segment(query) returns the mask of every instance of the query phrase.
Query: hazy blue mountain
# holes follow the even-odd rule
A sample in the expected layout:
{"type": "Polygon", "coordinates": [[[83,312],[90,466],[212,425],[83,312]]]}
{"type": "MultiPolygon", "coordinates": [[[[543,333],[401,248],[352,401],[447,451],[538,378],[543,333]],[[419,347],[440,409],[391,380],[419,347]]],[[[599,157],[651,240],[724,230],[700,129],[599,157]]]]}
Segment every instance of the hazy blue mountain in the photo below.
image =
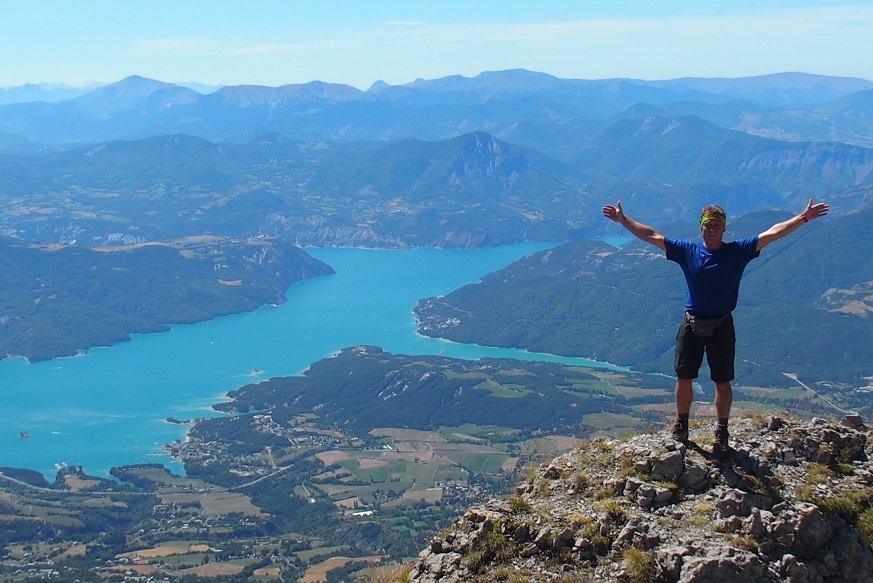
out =
{"type": "MultiPolygon", "coordinates": [[[[705,98],[700,92],[656,88],[625,79],[587,80],[563,79],[550,75],[523,70],[486,72],[472,78],[457,75],[433,80],[420,79],[402,86],[384,86],[374,87],[367,91],[367,97],[376,100],[385,100],[420,105],[442,105],[496,101],[516,101],[536,98],[564,104],[583,105],[592,112],[600,114],[618,111],[641,100],[662,103],[693,95],[705,98]]],[[[708,96],[709,99],[722,100],[719,96],[708,96]]]]}
{"type": "Polygon", "coordinates": [[[418,200],[428,200],[434,193],[450,198],[472,202],[480,198],[511,196],[535,191],[551,193],[569,184],[584,182],[584,175],[531,149],[527,151],[502,141],[484,132],[475,132],[455,138],[438,142],[403,140],[381,148],[349,153],[334,159],[335,166],[322,169],[319,186],[339,191],[366,189],[372,193],[381,193],[385,196],[402,193],[417,196],[418,200]]]}
{"type": "Polygon", "coordinates": [[[684,79],[654,82],[629,79],[582,80],[561,78],[524,70],[486,72],[472,78],[454,76],[394,86],[376,82],[368,91],[318,81],[274,87],[248,86],[225,87],[205,95],[185,87],[134,76],[58,103],[35,102],[0,105],[0,132],[52,144],[92,143],[118,139],[133,139],[163,134],[186,133],[217,141],[247,141],[264,132],[279,132],[298,140],[342,140],[445,139],[476,131],[485,131],[526,146],[543,147],[549,154],[561,157],[561,140],[571,148],[628,110],[644,104],[672,115],[697,115],[717,125],[754,134],[810,141],[824,140],[866,144],[864,136],[870,135],[871,104],[859,97],[853,108],[836,106],[842,121],[832,127],[827,124],[828,108],[855,92],[873,89],[873,82],[799,74],[786,74],[740,79],[684,79]]]}
{"type": "Polygon", "coordinates": [[[579,199],[578,186],[585,176],[544,155],[509,144],[481,132],[439,142],[409,141],[372,144],[300,144],[276,134],[261,135],[252,144],[217,144],[191,136],[166,136],[28,156],[14,155],[0,156],[0,174],[8,177],[0,198],[21,212],[0,217],[0,232],[23,238],[67,243],[106,244],[113,240],[135,241],[158,240],[211,232],[245,237],[271,233],[289,240],[315,244],[387,246],[475,246],[525,240],[549,240],[572,237],[592,209],[579,199]]]}
{"type": "Polygon", "coordinates": [[[241,107],[249,107],[261,105],[277,108],[290,104],[297,105],[303,103],[326,102],[338,102],[359,100],[362,95],[361,91],[349,85],[325,83],[318,80],[304,84],[290,84],[273,88],[261,86],[225,86],[207,97],[204,102],[220,101],[225,104],[232,104],[241,107]]]}
{"type": "MultiPolygon", "coordinates": [[[[0,105],[41,101],[52,103],[77,98],[106,85],[107,84],[94,83],[81,87],[74,87],[59,83],[27,83],[27,84],[15,87],[0,88],[0,105]]],[[[223,86],[207,85],[195,82],[181,82],[174,85],[190,89],[204,95],[218,91],[223,86]]]]}
{"type": "Polygon", "coordinates": [[[218,85],[210,85],[204,84],[197,82],[176,82],[175,84],[181,87],[185,87],[193,90],[203,95],[205,95],[216,92],[224,86],[218,85]]]}
{"type": "Polygon", "coordinates": [[[718,182],[765,183],[780,190],[817,194],[824,187],[829,190],[873,182],[873,150],[836,143],[814,142],[787,142],[767,139],[718,127],[693,116],[680,117],[653,117],[621,120],[594,138],[588,148],[580,150],[572,161],[576,167],[606,178],[645,182],[718,182]],[[826,165],[818,164],[825,159],[830,160],[826,165]]]}
{"type": "Polygon", "coordinates": [[[74,98],[84,94],[93,89],[93,87],[85,88],[69,87],[64,85],[54,86],[45,86],[41,84],[27,83],[27,84],[15,87],[0,88],[0,105],[41,101],[46,102],[56,102],[74,98]]]}
{"type": "MultiPolygon", "coordinates": [[[[727,129],[738,129],[747,120],[757,118],[775,111],[781,112],[783,110],[776,110],[744,100],[733,100],[716,104],[697,101],[679,101],[657,106],[642,103],[636,104],[611,119],[610,123],[626,119],[638,119],[652,117],[683,117],[692,116],[700,118],[714,125],[727,129]]],[[[755,134],[754,130],[748,133],[755,134]]]]}
{"type": "Polygon", "coordinates": [[[837,141],[873,148],[873,88],[853,93],[833,102],[790,111],[779,111],[747,112],[737,121],[736,129],[759,135],[794,141],[810,140],[837,141]]]}
{"type": "Polygon", "coordinates": [[[788,72],[741,78],[684,78],[661,81],[639,81],[641,83],[656,87],[692,90],[757,103],[767,107],[780,108],[798,108],[822,104],[838,100],[854,92],[873,89],[873,81],[857,78],[823,76],[797,72],[788,72]]]}
{"type": "Polygon", "coordinates": [[[165,120],[168,112],[182,104],[193,102],[202,95],[193,90],[136,76],[132,76],[118,82],[100,87],[75,98],[53,103],[38,102],[32,103],[18,103],[0,107],[0,132],[15,134],[37,141],[52,143],[87,143],[110,139],[136,138],[170,133],[165,120]],[[4,113],[10,116],[4,120],[4,113]]]}
{"type": "Polygon", "coordinates": [[[190,89],[137,76],[130,76],[118,82],[100,87],[72,100],[70,105],[85,113],[97,116],[107,116],[117,112],[134,109],[138,110],[149,109],[156,107],[167,109],[182,104],[194,101],[203,96],[197,92],[190,89]]]}
{"type": "Polygon", "coordinates": [[[416,81],[396,88],[379,82],[365,92],[346,85],[317,82],[277,87],[229,86],[207,95],[180,86],[134,76],[60,103],[20,103],[0,107],[0,197],[12,211],[0,216],[0,233],[29,239],[92,244],[174,238],[209,232],[244,237],[268,234],[305,244],[334,245],[467,247],[530,240],[570,239],[601,234],[605,228],[596,211],[605,201],[629,201],[637,217],[648,222],[679,220],[686,211],[717,200],[739,214],[767,208],[800,208],[808,197],[832,199],[836,216],[862,209],[873,190],[873,150],[862,145],[873,133],[873,99],[862,81],[804,75],[782,75],[740,80],[680,80],[652,83],[624,79],[568,80],[530,71],[514,70],[416,81]],[[813,101],[839,95],[839,100],[798,109],[783,109],[778,103],[813,101]]]}
{"type": "MultiPolygon", "coordinates": [[[[241,178],[238,171],[225,153],[227,149],[200,138],[182,135],[178,136],[162,136],[132,141],[116,141],[92,147],[69,150],[52,150],[28,156],[14,155],[0,158],[0,168],[6,180],[3,193],[8,196],[28,196],[31,202],[53,193],[79,189],[127,195],[121,199],[112,196],[104,197],[105,210],[120,204],[133,204],[137,197],[152,189],[156,191],[152,196],[158,196],[161,191],[174,192],[183,189],[222,191],[232,188],[241,178]]],[[[192,194],[186,191],[185,198],[192,194]]]]}
{"type": "Polygon", "coordinates": [[[873,150],[833,143],[784,142],[727,130],[690,116],[622,119],[574,148],[576,153],[565,163],[529,147],[522,147],[479,131],[440,141],[299,142],[274,132],[259,134],[249,144],[217,143],[189,135],[162,136],[69,149],[0,154],[1,199],[9,212],[0,215],[0,234],[58,243],[102,244],[170,239],[210,232],[239,238],[267,234],[303,244],[328,245],[469,247],[523,241],[550,241],[602,234],[606,228],[598,209],[607,201],[623,200],[642,221],[661,223],[682,218],[683,213],[717,200],[736,214],[767,208],[801,208],[807,197],[832,199],[835,216],[852,212],[865,205],[873,189],[870,173],[873,150]]]}

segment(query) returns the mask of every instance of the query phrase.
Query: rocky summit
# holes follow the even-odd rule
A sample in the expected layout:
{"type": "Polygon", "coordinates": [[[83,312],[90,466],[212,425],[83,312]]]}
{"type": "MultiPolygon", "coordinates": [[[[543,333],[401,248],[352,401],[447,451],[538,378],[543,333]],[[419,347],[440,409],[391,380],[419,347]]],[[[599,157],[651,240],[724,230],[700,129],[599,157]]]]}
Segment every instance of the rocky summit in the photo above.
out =
{"type": "Polygon", "coordinates": [[[593,581],[639,583],[873,582],[873,471],[871,434],[859,415],[850,415],[840,420],[798,420],[761,416],[745,417],[731,421],[731,449],[725,457],[712,455],[712,421],[693,422],[688,443],[675,442],[667,431],[617,439],[595,439],[539,467],[509,500],[495,500],[468,510],[450,529],[435,537],[420,555],[407,578],[408,582],[531,581],[593,581]]]}

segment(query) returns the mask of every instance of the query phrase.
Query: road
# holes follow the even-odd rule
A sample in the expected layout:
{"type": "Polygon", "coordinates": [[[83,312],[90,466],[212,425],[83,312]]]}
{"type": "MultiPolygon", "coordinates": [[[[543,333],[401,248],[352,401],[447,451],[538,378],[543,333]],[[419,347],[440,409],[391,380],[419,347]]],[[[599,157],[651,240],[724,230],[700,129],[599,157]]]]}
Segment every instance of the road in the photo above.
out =
{"type": "Polygon", "coordinates": [[[784,372],[782,374],[787,377],[791,379],[809,391],[817,398],[826,403],[833,408],[838,411],[844,414],[848,414],[848,411],[839,407],[829,400],[823,396],[819,394],[809,386],[799,380],[797,374],[784,372]]]}

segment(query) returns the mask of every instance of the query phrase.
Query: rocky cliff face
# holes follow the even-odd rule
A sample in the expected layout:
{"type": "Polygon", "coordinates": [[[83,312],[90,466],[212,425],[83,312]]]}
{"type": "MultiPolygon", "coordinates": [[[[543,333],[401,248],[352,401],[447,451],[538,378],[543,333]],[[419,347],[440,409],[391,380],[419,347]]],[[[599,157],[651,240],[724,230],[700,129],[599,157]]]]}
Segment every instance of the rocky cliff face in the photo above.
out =
{"type": "Polygon", "coordinates": [[[517,487],[516,497],[470,509],[454,526],[424,549],[408,577],[409,582],[528,581],[608,581],[638,583],[873,582],[873,466],[870,433],[857,414],[837,422],[822,420],[794,421],[764,416],[731,421],[731,456],[718,461],[711,454],[712,422],[693,425],[688,447],[671,439],[668,432],[636,436],[626,440],[595,440],[540,467],[528,482],[517,487]]]}

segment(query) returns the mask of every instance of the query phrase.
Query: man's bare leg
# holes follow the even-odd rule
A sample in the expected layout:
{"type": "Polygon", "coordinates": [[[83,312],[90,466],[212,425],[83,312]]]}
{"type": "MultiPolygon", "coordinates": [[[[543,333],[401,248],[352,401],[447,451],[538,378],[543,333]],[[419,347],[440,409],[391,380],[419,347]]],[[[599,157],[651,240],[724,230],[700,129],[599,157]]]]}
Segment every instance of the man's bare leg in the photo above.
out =
{"type": "Polygon", "coordinates": [[[715,395],[715,407],[718,420],[724,420],[729,418],[732,405],[732,389],[731,385],[728,381],[727,383],[715,383],[716,394],[715,395]]]}
{"type": "Polygon", "coordinates": [[[677,379],[675,390],[676,412],[680,415],[688,415],[693,401],[693,379],[677,379]]]}

